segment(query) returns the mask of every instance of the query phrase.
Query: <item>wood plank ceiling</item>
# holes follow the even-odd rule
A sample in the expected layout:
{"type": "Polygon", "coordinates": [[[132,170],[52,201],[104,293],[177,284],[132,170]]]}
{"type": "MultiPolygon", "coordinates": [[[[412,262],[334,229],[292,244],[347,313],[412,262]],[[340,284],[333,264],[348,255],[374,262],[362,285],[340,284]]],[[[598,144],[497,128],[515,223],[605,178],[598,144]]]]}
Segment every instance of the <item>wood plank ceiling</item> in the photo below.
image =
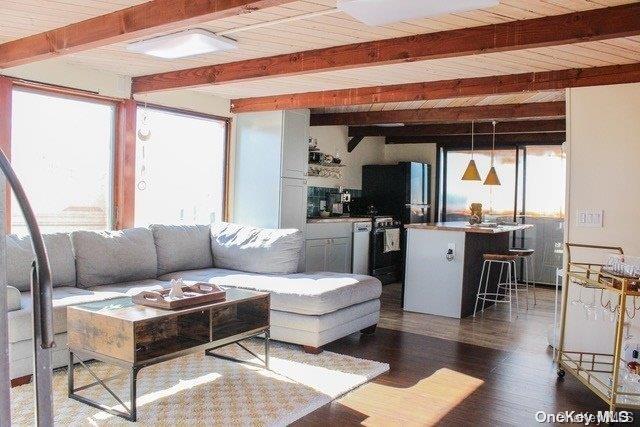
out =
{"type": "MultiPolygon", "coordinates": [[[[334,11],[336,0],[304,0],[202,24],[197,26],[238,39],[240,48],[236,50],[169,61],[126,52],[126,43],[118,43],[49,60],[66,62],[129,76],[137,76],[296,52],[327,47],[529,19],[620,5],[635,2],[622,0],[501,0],[500,5],[492,8],[431,18],[408,21],[380,27],[369,27],[340,12],[334,11]]],[[[200,87],[194,90],[232,99],[371,86],[431,81],[577,68],[597,67],[640,62],[640,35],[597,41],[500,53],[493,53],[326,72],[200,87]]],[[[145,0],[2,0],[0,8],[0,41],[13,40],[131,6],[142,4],[145,0]]],[[[538,92],[375,104],[320,108],[316,112],[359,112],[562,101],[565,97],[563,89],[538,92]]]]}

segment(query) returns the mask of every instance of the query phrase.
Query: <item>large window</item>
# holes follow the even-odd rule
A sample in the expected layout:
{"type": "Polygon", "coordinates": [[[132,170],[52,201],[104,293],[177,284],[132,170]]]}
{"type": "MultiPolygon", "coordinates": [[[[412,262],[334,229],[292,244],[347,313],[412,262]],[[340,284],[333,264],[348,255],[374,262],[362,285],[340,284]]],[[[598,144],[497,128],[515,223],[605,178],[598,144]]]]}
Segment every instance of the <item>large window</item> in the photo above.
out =
{"type": "Polygon", "coordinates": [[[145,226],[152,223],[185,224],[205,224],[224,219],[225,183],[225,161],[227,122],[219,119],[160,109],[139,107],[137,112],[138,130],[149,137],[137,138],[135,213],[135,222],[137,226],[145,226]]]}
{"type": "MultiPolygon", "coordinates": [[[[55,95],[36,91],[17,89],[13,91],[11,161],[27,193],[42,231],[47,232],[61,232],[81,229],[92,230],[104,230],[112,227],[113,209],[112,195],[115,112],[114,104],[55,95]]],[[[12,201],[11,232],[20,233],[27,231],[21,212],[14,197],[12,201]]]]}
{"type": "MultiPolygon", "coordinates": [[[[521,223],[533,224],[534,228],[513,234],[512,239],[512,247],[531,248],[536,250],[534,279],[538,282],[554,284],[556,268],[562,267],[564,209],[565,203],[565,156],[561,146],[543,146],[529,145],[516,148],[495,150],[494,164],[502,185],[498,186],[484,186],[481,182],[460,180],[470,158],[470,151],[454,149],[441,149],[441,180],[443,193],[440,198],[442,205],[441,219],[448,221],[467,221],[469,214],[469,205],[474,202],[482,203],[486,221],[515,221],[521,223]]],[[[474,155],[480,174],[484,179],[490,167],[490,150],[477,150],[474,155]]]]}

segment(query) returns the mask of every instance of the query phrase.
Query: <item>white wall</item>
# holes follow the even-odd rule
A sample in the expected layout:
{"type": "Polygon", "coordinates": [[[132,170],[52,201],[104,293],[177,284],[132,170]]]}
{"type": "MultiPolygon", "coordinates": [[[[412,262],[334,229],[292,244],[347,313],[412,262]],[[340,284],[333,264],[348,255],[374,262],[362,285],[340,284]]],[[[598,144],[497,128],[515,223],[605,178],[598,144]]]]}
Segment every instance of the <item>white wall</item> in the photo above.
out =
{"type": "MultiPolygon", "coordinates": [[[[640,157],[640,84],[616,85],[571,89],[567,90],[567,174],[566,237],[568,242],[622,246],[627,254],[640,256],[640,200],[638,186],[640,182],[640,169],[637,164],[640,157]],[[604,209],[604,223],[602,228],[578,227],[576,219],[578,209],[604,209]]],[[[586,321],[583,309],[570,303],[568,307],[570,318],[568,337],[568,347],[596,347],[595,351],[611,351],[613,340],[613,326],[606,321],[586,321]]],[[[576,298],[577,286],[571,286],[569,302],[576,298]]],[[[583,298],[591,303],[592,291],[582,291],[583,298]]],[[[640,329],[636,327],[633,333],[640,343],[640,329]]],[[[634,324],[640,324],[640,316],[636,316],[634,324]]]]}
{"type": "Polygon", "coordinates": [[[348,128],[345,126],[312,126],[310,129],[310,138],[317,138],[320,151],[326,154],[335,155],[339,153],[342,163],[347,166],[341,169],[342,179],[331,178],[309,177],[308,181],[308,185],[322,187],[336,187],[341,186],[352,189],[362,189],[362,166],[369,164],[380,164],[384,162],[384,138],[372,137],[364,138],[352,152],[348,154],[347,145],[349,140],[348,133],[348,128]]]}
{"type": "Polygon", "coordinates": [[[90,68],[67,64],[59,60],[53,60],[48,60],[2,70],[2,74],[13,77],[72,88],[95,92],[101,95],[106,96],[120,98],[129,98],[131,91],[131,78],[90,68]]]}

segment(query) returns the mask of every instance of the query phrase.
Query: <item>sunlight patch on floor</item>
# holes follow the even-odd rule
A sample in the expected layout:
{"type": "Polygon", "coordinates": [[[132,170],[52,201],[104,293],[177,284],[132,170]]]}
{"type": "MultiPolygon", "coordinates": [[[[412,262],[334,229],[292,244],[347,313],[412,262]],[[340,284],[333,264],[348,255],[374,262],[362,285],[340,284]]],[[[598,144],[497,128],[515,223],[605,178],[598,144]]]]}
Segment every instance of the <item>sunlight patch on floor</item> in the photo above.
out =
{"type": "Polygon", "coordinates": [[[354,391],[338,401],[341,404],[368,416],[361,423],[368,426],[381,426],[401,423],[406,426],[417,425],[435,425],[484,383],[484,381],[465,374],[448,369],[443,368],[408,388],[403,388],[377,383],[368,384],[364,389],[354,391]],[[384,411],[379,411],[379,407],[385,407],[384,411]]]}

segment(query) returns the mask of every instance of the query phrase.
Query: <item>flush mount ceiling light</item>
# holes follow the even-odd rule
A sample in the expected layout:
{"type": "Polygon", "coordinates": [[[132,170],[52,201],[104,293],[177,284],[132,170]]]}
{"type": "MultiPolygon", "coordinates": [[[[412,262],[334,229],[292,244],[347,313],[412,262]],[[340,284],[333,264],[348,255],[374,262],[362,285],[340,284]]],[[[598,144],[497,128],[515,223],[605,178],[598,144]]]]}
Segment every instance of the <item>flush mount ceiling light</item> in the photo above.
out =
{"type": "Polygon", "coordinates": [[[495,6],[499,4],[499,0],[451,0],[447,1],[437,0],[338,0],[337,8],[358,20],[370,26],[384,25],[399,21],[416,19],[472,10],[495,6]]]}
{"type": "Polygon", "coordinates": [[[201,29],[191,29],[157,37],[132,43],[127,46],[127,50],[131,52],[147,54],[148,55],[166,59],[176,59],[208,53],[229,50],[237,48],[237,41],[227,37],[217,35],[211,32],[201,29]]]}

